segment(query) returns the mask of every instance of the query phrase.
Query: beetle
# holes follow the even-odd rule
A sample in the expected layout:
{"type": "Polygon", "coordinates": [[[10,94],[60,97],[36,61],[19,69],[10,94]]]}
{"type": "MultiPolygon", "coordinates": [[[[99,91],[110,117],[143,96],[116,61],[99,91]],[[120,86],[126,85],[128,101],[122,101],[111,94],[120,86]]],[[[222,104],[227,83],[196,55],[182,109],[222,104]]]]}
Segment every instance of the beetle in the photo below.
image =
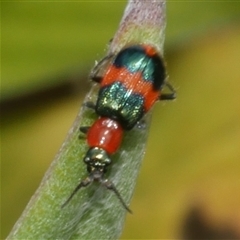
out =
{"type": "Polygon", "coordinates": [[[153,46],[146,44],[135,44],[126,47],[119,51],[116,55],[110,54],[97,64],[93,70],[91,76],[92,80],[99,83],[99,90],[96,104],[90,102],[84,103],[88,107],[94,109],[99,117],[91,126],[83,126],[79,128],[85,134],[89,148],[83,160],[87,167],[88,174],[87,178],[81,181],[74,190],[70,196],[63,205],[64,206],[68,203],[79,189],[87,186],[94,181],[99,182],[108,189],[114,192],[126,210],[131,213],[131,211],[112,182],[104,177],[109,165],[112,163],[111,159],[111,155],[117,151],[121,144],[124,131],[131,131],[142,118],[151,108],[157,100],[170,100],[175,99],[176,95],[175,91],[171,85],[166,82],[166,75],[165,66],[163,60],[153,46]],[[98,77],[98,69],[102,67],[102,64],[110,59],[110,62],[103,75],[98,77]],[[162,93],[162,90],[165,85],[170,89],[171,93],[162,93]]]}

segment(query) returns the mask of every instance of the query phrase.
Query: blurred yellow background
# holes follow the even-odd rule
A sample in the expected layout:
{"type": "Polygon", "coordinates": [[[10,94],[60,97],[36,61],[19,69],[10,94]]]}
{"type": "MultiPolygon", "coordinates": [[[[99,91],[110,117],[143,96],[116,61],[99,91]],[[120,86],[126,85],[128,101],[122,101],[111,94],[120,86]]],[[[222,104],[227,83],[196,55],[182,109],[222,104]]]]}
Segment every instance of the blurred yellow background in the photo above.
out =
{"type": "MultiPolygon", "coordinates": [[[[190,235],[192,230],[188,220],[199,219],[203,230],[205,225],[214,232],[223,233],[229,232],[240,235],[240,75],[240,2],[187,2],[175,1],[167,3],[167,23],[165,47],[165,56],[170,80],[177,90],[178,98],[173,103],[156,103],[146,154],[138,180],[136,190],[131,204],[134,214],[128,215],[122,239],[163,239],[190,235]]],[[[83,98],[88,91],[89,85],[87,76],[96,59],[100,59],[108,42],[116,31],[126,3],[125,1],[104,2],[1,2],[2,47],[1,80],[1,200],[2,233],[1,238],[5,238],[18,218],[40,182],[45,172],[59,148],[76,116],[83,98]]]]}

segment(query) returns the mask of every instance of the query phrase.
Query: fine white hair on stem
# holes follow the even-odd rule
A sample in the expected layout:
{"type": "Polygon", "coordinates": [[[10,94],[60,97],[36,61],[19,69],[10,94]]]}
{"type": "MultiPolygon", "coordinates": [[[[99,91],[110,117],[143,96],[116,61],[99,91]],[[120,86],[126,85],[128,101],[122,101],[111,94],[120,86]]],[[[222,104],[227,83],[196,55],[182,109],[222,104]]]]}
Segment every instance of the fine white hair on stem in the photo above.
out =
{"type": "MultiPolygon", "coordinates": [[[[89,126],[97,117],[92,109],[88,109],[83,105],[59,152],[46,173],[38,189],[32,198],[21,216],[10,233],[7,239],[118,239],[122,232],[124,224],[126,212],[119,203],[114,193],[106,190],[102,185],[93,184],[87,188],[82,189],[78,192],[67,206],[61,208],[62,204],[66,199],[77,184],[87,174],[86,167],[82,161],[82,159],[88,148],[85,141],[79,139],[79,126],[89,126]]],[[[159,53],[163,54],[163,49],[165,22],[165,1],[145,0],[137,1],[129,0],[129,1],[118,29],[109,46],[109,52],[116,53],[127,44],[136,43],[146,43],[155,46],[159,53]]],[[[111,180],[128,205],[132,196],[141,164],[145,151],[149,124],[150,114],[145,115],[146,127],[142,129],[136,128],[126,133],[121,147],[118,153],[114,157],[112,166],[107,177],[111,180]]],[[[95,101],[97,94],[97,87],[94,86],[84,101],[95,101]]]]}

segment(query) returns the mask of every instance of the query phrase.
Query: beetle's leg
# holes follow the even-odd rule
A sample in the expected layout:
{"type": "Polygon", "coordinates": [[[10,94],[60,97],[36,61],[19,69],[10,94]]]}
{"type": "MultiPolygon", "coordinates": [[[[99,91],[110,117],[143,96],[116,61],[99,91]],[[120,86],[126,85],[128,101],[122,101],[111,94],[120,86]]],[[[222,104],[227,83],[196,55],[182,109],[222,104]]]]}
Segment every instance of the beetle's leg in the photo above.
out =
{"type": "Polygon", "coordinates": [[[85,102],[84,101],[83,105],[88,108],[95,110],[96,106],[93,102],[89,101],[85,102]]]}
{"type": "Polygon", "coordinates": [[[81,126],[79,129],[82,133],[87,134],[87,133],[90,128],[90,126],[81,126]]]}
{"type": "MultiPolygon", "coordinates": [[[[95,110],[96,106],[93,102],[89,101],[85,102],[84,101],[83,105],[88,108],[95,110]]],[[[81,126],[79,129],[82,133],[87,134],[88,130],[89,130],[90,126],[81,126]]]]}
{"type": "Polygon", "coordinates": [[[172,100],[176,98],[176,92],[175,90],[170,83],[166,83],[166,85],[171,92],[172,93],[164,93],[160,95],[159,100],[172,100]]]}
{"type": "Polygon", "coordinates": [[[98,62],[97,63],[92,70],[89,77],[94,81],[98,83],[100,83],[103,77],[101,76],[103,76],[103,72],[105,69],[110,60],[114,55],[115,54],[109,54],[103,58],[98,62]]]}

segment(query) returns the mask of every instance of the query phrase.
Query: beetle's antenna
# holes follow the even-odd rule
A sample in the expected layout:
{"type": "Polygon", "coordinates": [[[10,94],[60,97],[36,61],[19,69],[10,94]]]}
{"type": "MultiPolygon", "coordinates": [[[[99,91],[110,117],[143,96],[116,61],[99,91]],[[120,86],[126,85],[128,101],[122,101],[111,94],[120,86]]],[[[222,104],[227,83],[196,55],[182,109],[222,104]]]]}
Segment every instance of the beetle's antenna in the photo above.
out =
{"type": "Polygon", "coordinates": [[[110,181],[106,179],[105,179],[100,182],[108,189],[112,191],[116,194],[117,198],[119,199],[123,206],[128,212],[132,214],[132,211],[131,210],[124,201],[120,194],[113,183],[110,181]]]}
{"type": "Polygon", "coordinates": [[[78,191],[80,188],[88,186],[93,180],[92,178],[88,177],[87,178],[81,181],[77,186],[69,197],[63,204],[61,207],[62,207],[62,208],[66,206],[73,197],[78,191]]]}
{"type": "MultiPolygon", "coordinates": [[[[120,194],[113,183],[110,181],[106,179],[98,178],[97,181],[98,181],[108,189],[114,192],[117,197],[120,201],[125,209],[130,213],[132,214],[132,212],[125,202],[124,201],[120,194]]],[[[63,208],[64,207],[68,204],[73,197],[78,191],[80,189],[87,186],[95,180],[96,180],[95,178],[90,176],[80,182],[69,197],[63,204],[61,207],[63,208]]]]}

